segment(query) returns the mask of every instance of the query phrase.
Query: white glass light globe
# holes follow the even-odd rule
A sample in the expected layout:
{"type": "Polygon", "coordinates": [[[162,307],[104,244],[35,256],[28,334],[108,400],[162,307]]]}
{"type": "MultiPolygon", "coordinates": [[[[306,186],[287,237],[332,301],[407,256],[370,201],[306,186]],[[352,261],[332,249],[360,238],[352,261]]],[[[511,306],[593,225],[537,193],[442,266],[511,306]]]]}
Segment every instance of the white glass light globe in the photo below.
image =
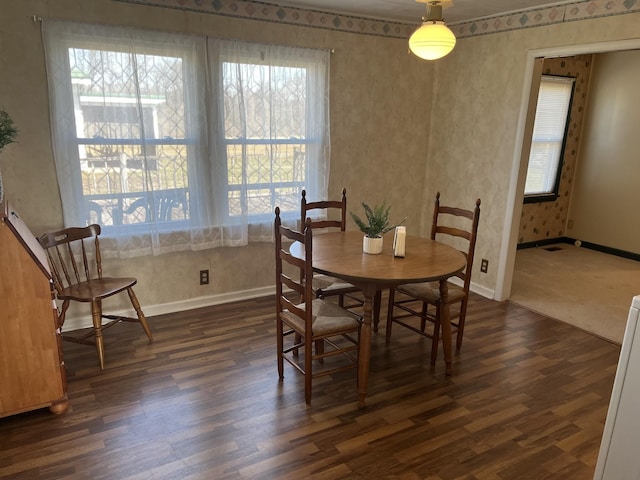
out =
{"type": "Polygon", "coordinates": [[[426,60],[435,60],[443,57],[452,51],[456,43],[456,39],[452,31],[441,21],[425,21],[412,35],[409,40],[409,49],[417,56],[426,60]]]}

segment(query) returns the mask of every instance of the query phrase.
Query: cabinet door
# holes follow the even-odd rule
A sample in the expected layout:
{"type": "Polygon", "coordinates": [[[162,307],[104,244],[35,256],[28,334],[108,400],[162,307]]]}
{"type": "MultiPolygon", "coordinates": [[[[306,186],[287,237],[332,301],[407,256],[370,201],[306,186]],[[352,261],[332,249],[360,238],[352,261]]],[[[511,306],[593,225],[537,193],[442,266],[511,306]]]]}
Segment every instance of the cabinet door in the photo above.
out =
{"type": "Polygon", "coordinates": [[[6,415],[48,406],[65,397],[63,367],[58,348],[58,336],[54,315],[50,280],[6,223],[0,221],[0,386],[0,416],[6,415]]]}

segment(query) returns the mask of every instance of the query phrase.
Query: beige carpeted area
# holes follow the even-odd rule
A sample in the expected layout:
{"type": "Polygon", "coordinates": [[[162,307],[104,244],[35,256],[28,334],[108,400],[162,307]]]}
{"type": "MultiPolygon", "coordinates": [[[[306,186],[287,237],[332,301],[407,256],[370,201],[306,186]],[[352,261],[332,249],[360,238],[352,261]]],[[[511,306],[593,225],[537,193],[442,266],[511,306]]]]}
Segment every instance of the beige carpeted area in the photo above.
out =
{"type": "Polygon", "coordinates": [[[568,323],[620,344],[623,338],[629,307],[633,297],[640,294],[640,262],[568,244],[559,244],[550,246],[518,250],[516,257],[516,262],[510,300],[531,310],[568,323]]]}

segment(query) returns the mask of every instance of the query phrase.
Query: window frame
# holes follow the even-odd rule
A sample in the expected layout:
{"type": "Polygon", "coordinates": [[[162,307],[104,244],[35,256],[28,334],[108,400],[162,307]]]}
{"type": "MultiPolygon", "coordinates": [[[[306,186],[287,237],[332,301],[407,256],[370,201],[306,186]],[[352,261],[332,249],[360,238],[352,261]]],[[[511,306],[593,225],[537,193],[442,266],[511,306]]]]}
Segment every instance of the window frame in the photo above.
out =
{"type": "MultiPolygon", "coordinates": [[[[103,236],[114,246],[108,254],[122,258],[187,250],[195,251],[226,246],[243,246],[253,242],[272,241],[272,204],[287,208],[287,221],[297,220],[299,215],[299,195],[303,187],[320,198],[327,195],[330,152],[329,50],[222,39],[163,31],[52,20],[42,23],[48,75],[55,161],[65,226],[76,226],[102,218],[103,236]],[[185,94],[184,107],[188,118],[184,134],[170,137],[99,139],[78,131],[75,120],[70,49],[92,48],[106,51],[156,54],[180,57],[190,88],[185,94]],[[275,175],[278,161],[290,162],[294,152],[275,152],[271,158],[272,173],[250,178],[257,181],[256,185],[231,183],[227,171],[227,146],[235,142],[247,147],[247,141],[226,138],[224,132],[224,89],[218,90],[222,78],[220,61],[233,62],[237,59],[254,58],[257,50],[259,59],[283,66],[299,66],[308,70],[307,81],[298,88],[312,94],[298,99],[308,126],[295,138],[283,132],[257,142],[293,149],[290,144],[300,145],[293,163],[299,173],[289,175],[289,162],[275,175]],[[139,146],[144,155],[149,155],[145,146],[158,148],[167,143],[185,147],[188,184],[166,187],[187,198],[188,217],[183,219],[179,214],[170,221],[139,221],[116,224],[107,209],[121,197],[133,198],[131,193],[99,192],[98,203],[82,187],[80,149],[104,142],[139,146]],[[268,190],[257,192],[247,208],[247,195],[240,198],[242,214],[229,208],[229,191],[256,188],[261,180],[268,190]]],[[[153,187],[135,194],[135,201],[139,197],[153,198],[153,187]]],[[[261,163],[268,169],[268,158],[261,163]]],[[[122,199],[126,207],[131,202],[122,199]]]]}
{"type": "MultiPolygon", "coordinates": [[[[68,32],[54,37],[60,54],[64,55],[64,71],[59,78],[63,83],[63,88],[67,91],[66,98],[58,99],[58,108],[66,114],[69,119],[73,119],[72,126],[64,135],[70,140],[69,145],[75,146],[69,153],[69,159],[74,165],[69,170],[71,174],[68,181],[73,191],[75,219],[70,219],[73,225],[90,223],[91,204],[98,200],[110,200],[116,205],[111,212],[112,223],[94,222],[100,224],[103,237],[117,236],[123,234],[133,237],[145,233],[151,224],[160,233],[182,232],[188,230],[191,214],[185,219],[163,221],[153,218],[143,221],[128,224],[122,223],[125,213],[122,203],[128,199],[134,203],[138,200],[147,199],[147,209],[155,207],[154,202],[149,200],[158,198],[155,192],[171,192],[186,191],[187,210],[194,211],[190,207],[190,186],[171,189],[85,194],[82,177],[82,162],[88,160],[81,155],[81,149],[103,145],[139,147],[143,152],[149,147],[158,147],[176,145],[184,147],[188,169],[196,168],[189,152],[198,140],[187,126],[183,138],[163,137],[127,137],[107,138],[98,136],[88,137],[81,135],[77,129],[76,105],[73,100],[74,79],[69,54],[73,49],[102,51],[133,56],[143,55],[152,56],[171,56],[180,59],[184,84],[191,82],[185,78],[187,73],[197,67],[198,62],[189,43],[188,35],[174,34],[174,38],[183,39],[169,46],[155,40],[145,40],[141,49],[132,50],[128,38],[123,39],[118,35],[125,27],[114,27],[100,26],[100,32],[94,36],[84,33],[68,32]]],[[[144,37],[148,32],[134,29],[131,31],[144,37]]],[[[185,110],[190,102],[185,96],[182,100],[185,110]]],[[[101,206],[101,212],[105,213],[105,206],[101,206]]],[[[84,28],[88,24],[77,24],[84,28]]],[[[64,211],[65,198],[62,198],[64,211]]],[[[113,108],[113,104],[106,107],[113,108]]]]}
{"type": "MultiPolygon", "coordinates": [[[[252,190],[269,190],[270,198],[276,198],[278,188],[286,188],[297,189],[298,193],[289,210],[288,204],[279,204],[282,219],[299,218],[299,192],[304,189],[315,191],[319,189],[318,179],[310,173],[316,171],[320,160],[315,147],[322,144],[323,140],[315,135],[311,124],[324,122],[328,112],[323,110],[321,117],[313,118],[311,103],[318,103],[313,99],[318,93],[310,86],[316,82],[319,74],[317,63],[309,58],[290,58],[286,55],[271,54],[269,62],[264,62],[264,53],[258,50],[271,47],[265,44],[239,42],[245,44],[245,48],[239,53],[227,45],[235,42],[221,41],[221,50],[216,62],[211,62],[211,68],[216,70],[211,77],[219,78],[218,87],[224,93],[226,65],[240,65],[245,64],[257,67],[305,69],[305,122],[308,127],[304,136],[275,138],[259,137],[227,137],[225,118],[227,98],[215,98],[214,102],[222,101],[218,122],[219,128],[215,131],[216,139],[222,146],[220,156],[222,160],[220,167],[226,180],[219,186],[227,191],[224,215],[226,220],[233,223],[238,215],[233,213],[229,198],[236,191],[243,200],[241,207],[250,223],[261,224],[272,220],[273,211],[251,213],[248,203],[248,192],[252,190]],[[276,147],[297,145],[305,146],[304,165],[305,174],[303,180],[259,182],[230,183],[229,174],[229,147],[236,146],[243,151],[254,146],[276,147]]],[[[292,50],[300,50],[296,47],[288,47],[292,50]]],[[[243,176],[248,172],[243,171],[243,176]]]]}
{"type": "MultiPolygon", "coordinates": [[[[570,80],[571,89],[564,122],[564,129],[562,137],[557,165],[552,189],[547,192],[526,194],[526,177],[525,180],[525,190],[523,198],[523,203],[538,203],[555,201],[559,196],[559,189],[561,178],[561,174],[564,163],[564,157],[571,117],[575,88],[576,78],[572,76],[568,76],[548,74],[543,74],[541,80],[538,95],[542,89],[543,83],[545,79],[560,79],[564,81],[570,80]]],[[[534,127],[532,130],[531,144],[527,166],[527,176],[529,173],[528,168],[535,141],[533,135],[535,128],[535,118],[534,120],[534,127]]],[[[536,103],[536,116],[537,118],[538,106],[536,103]]]]}

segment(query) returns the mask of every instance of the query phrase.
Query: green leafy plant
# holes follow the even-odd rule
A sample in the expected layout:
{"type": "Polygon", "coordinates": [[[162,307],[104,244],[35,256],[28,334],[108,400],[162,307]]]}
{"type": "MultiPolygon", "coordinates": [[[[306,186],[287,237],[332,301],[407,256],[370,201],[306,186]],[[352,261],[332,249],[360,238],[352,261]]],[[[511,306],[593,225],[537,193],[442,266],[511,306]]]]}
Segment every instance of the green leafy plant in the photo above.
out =
{"type": "Polygon", "coordinates": [[[0,109],[0,151],[7,145],[14,142],[18,132],[14,125],[12,120],[6,111],[0,109]]]}
{"type": "Polygon", "coordinates": [[[382,237],[386,233],[393,229],[398,225],[402,224],[406,219],[406,217],[397,224],[390,225],[389,216],[391,207],[386,205],[386,201],[381,204],[377,205],[372,208],[365,202],[362,202],[366,217],[367,223],[357,215],[352,212],[350,212],[352,218],[358,227],[367,237],[372,238],[382,237]]]}

